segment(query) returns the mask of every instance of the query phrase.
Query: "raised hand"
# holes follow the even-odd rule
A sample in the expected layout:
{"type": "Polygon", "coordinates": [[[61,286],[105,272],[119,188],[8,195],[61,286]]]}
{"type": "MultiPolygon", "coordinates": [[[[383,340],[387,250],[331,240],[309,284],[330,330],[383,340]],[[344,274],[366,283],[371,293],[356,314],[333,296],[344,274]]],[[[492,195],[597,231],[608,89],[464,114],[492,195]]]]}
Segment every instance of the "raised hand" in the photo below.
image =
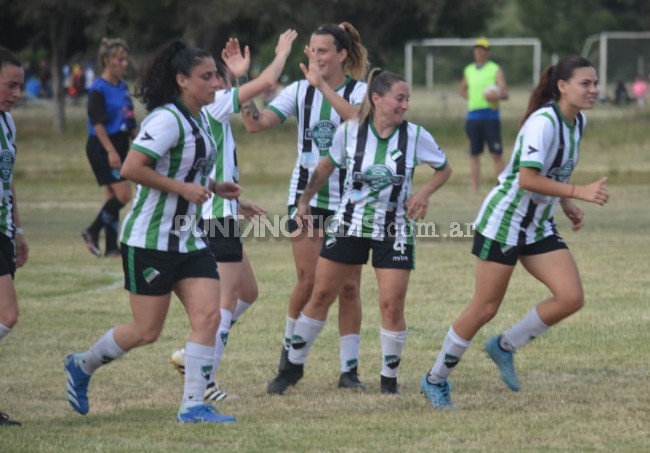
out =
{"type": "Polygon", "coordinates": [[[245,46],[242,54],[242,52],[240,44],[237,38],[230,38],[222,51],[222,58],[230,72],[236,77],[247,76],[250,66],[250,51],[248,46],[245,46]]]}
{"type": "Polygon", "coordinates": [[[310,46],[305,46],[304,53],[308,57],[309,61],[309,67],[302,63],[301,62],[299,66],[308,82],[314,87],[319,88],[323,81],[317,62],[315,54],[311,50],[310,46]]]}
{"type": "Polygon", "coordinates": [[[294,29],[288,29],[280,35],[275,51],[276,55],[283,57],[286,59],[289,55],[291,51],[292,45],[298,35],[294,29]]]}

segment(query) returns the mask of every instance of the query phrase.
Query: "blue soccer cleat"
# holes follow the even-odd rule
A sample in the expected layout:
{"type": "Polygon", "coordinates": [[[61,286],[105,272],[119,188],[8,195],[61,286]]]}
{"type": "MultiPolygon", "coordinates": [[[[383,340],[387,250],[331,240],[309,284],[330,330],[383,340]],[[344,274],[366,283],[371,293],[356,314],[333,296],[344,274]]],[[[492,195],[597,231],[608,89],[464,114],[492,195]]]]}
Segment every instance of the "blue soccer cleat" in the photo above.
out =
{"type": "Polygon", "coordinates": [[[65,369],[67,377],[67,399],[75,411],[82,415],[89,413],[89,405],[87,395],[89,381],[91,376],[82,371],[78,364],[83,354],[81,353],[74,353],[68,355],[65,360],[65,369]]]}
{"type": "Polygon", "coordinates": [[[208,404],[203,404],[195,406],[187,407],[181,406],[176,420],[180,423],[184,423],[188,424],[193,423],[232,423],[236,421],[235,417],[220,414],[215,407],[208,404]]]}
{"type": "Polygon", "coordinates": [[[516,392],[520,390],[520,384],[517,376],[515,372],[513,359],[514,353],[501,348],[499,344],[500,336],[496,336],[487,340],[484,345],[484,350],[497,366],[500,372],[501,378],[504,382],[511,390],[516,392]]]}
{"type": "Polygon", "coordinates": [[[421,392],[429,401],[433,407],[441,409],[456,409],[456,408],[451,399],[451,388],[449,384],[446,380],[438,384],[432,384],[428,381],[426,373],[421,382],[420,388],[421,392]]]}

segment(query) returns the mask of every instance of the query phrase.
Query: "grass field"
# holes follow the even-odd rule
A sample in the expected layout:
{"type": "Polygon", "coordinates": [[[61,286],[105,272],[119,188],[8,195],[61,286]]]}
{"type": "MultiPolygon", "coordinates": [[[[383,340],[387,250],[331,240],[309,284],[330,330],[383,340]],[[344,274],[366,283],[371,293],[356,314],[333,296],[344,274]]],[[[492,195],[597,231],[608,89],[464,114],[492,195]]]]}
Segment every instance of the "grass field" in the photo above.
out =
{"type": "MultiPolygon", "coordinates": [[[[22,428],[0,430],[0,452],[310,451],[635,452],[650,451],[650,392],[648,339],[650,282],[650,208],[650,114],[636,110],[599,106],[587,114],[590,120],[574,182],[588,182],[607,174],[610,178],[610,203],[604,208],[582,203],[587,223],[581,232],[572,233],[565,218],[557,220],[581,270],[586,296],[586,308],[521,350],[515,357],[523,389],[515,395],[500,382],[496,368],[481,351],[482,341],[512,324],[548,293],[540,284],[518,267],[500,314],[478,336],[452,377],[457,412],[434,411],[419,393],[419,381],[434,360],[448,327],[469,300],[473,289],[473,262],[469,239],[422,240],[418,243],[416,271],[412,273],[406,310],[409,333],[400,371],[401,396],[388,398],[379,393],[380,349],[376,286],[371,268],[364,269],[362,291],[364,310],[360,372],[369,389],[360,394],[338,391],[338,336],[335,310],[313,349],[304,379],[284,397],[269,397],[264,390],[276,368],[288,297],[295,273],[287,239],[247,239],[245,245],[259,279],[260,299],[232,330],[219,377],[224,388],[239,397],[219,404],[221,411],[239,417],[233,426],[181,426],[174,421],[182,391],[181,381],[169,363],[169,354],[184,344],[189,324],[179,303],[174,303],[158,343],[139,349],[96,373],[90,387],[91,413],[83,418],[72,411],[66,401],[63,359],[67,352],[85,349],[110,327],[129,320],[130,312],[119,260],[93,258],[82,244],[80,232],[100,207],[102,196],[86,162],[84,108],[69,108],[69,131],[60,136],[49,132],[49,110],[32,104],[13,110],[18,127],[19,159],[15,170],[20,210],[30,249],[30,261],[16,276],[21,316],[15,331],[0,343],[0,409],[23,422],[22,428]]],[[[455,172],[450,182],[432,198],[428,218],[444,231],[451,222],[471,222],[493,177],[489,158],[483,158],[482,195],[470,193],[461,104],[451,89],[413,94],[410,119],[428,127],[446,151],[455,172]]],[[[253,137],[236,128],[245,196],[266,206],[271,214],[284,214],[288,178],[295,156],[295,128],[293,124],[253,137]]],[[[527,93],[516,91],[504,107],[504,140],[508,157],[527,93]]],[[[418,171],[418,183],[427,172],[418,171]]]]}

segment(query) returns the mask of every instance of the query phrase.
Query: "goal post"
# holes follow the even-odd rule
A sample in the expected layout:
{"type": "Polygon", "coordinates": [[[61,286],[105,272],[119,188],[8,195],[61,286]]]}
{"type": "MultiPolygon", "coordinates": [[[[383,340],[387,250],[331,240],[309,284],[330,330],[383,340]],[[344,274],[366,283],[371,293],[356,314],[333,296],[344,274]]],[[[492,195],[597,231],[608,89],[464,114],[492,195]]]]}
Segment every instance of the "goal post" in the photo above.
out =
{"type": "MultiPolygon", "coordinates": [[[[410,86],[413,84],[413,48],[418,47],[434,48],[437,47],[473,47],[476,42],[476,38],[431,38],[429,39],[408,41],[405,45],[405,76],[410,86]]],[[[533,50],[532,63],[532,83],[534,87],[538,84],[541,69],[541,58],[542,50],[540,38],[488,38],[490,42],[490,47],[503,46],[532,46],[533,50]]],[[[433,55],[429,53],[426,58],[425,80],[428,88],[433,88],[433,78],[434,62],[433,55]]]]}
{"type": "MultiPolygon", "coordinates": [[[[584,58],[589,58],[594,44],[598,42],[598,75],[601,88],[601,98],[606,98],[606,94],[608,85],[609,52],[610,42],[616,40],[637,40],[650,39],[650,31],[632,31],[628,32],[614,31],[601,32],[601,33],[589,36],[585,41],[581,54],[584,58]]],[[[644,59],[645,55],[638,55],[635,62],[636,66],[634,72],[644,74],[645,76],[644,59]]],[[[647,50],[648,46],[642,46],[647,50]]],[[[650,52],[645,53],[650,55],[650,52]]]]}

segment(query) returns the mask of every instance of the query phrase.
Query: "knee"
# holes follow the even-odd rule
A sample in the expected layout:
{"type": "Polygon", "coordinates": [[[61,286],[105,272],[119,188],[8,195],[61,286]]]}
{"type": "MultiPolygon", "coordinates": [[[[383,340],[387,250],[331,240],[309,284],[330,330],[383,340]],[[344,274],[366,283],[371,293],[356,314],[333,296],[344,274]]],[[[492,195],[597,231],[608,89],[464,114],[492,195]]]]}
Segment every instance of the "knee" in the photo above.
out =
{"type": "Polygon", "coordinates": [[[359,286],[357,282],[353,281],[349,281],[344,283],[340,291],[339,296],[341,299],[347,302],[356,301],[359,295],[359,286]]]}
{"type": "Polygon", "coordinates": [[[160,330],[148,329],[139,331],[138,340],[137,342],[138,346],[143,346],[155,343],[158,339],[160,335],[160,330]]]}
{"type": "Polygon", "coordinates": [[[392,303],[388,301],[380,301],[380,309],[382,317],[383,325],[388,326],[393,326],[402,324],[404,320],[403,304],[398,304],[392,303]]]}
{"type": "Polygon", "coordinates": [[[561,300],[563,306],[568,314],[572,314],[580,310],[584,305],[584,294],[580,291],[576,291],[575,293],[562,295],[559,299],[561,300]]]}
{"type": "Polygon", "coordinates": [[[496,315],[498,311],[499,304],[487,304],[480,307],[480,309],[474,314],[481,325],[484,325],[491,321],[496,315]]]}
{"type": "Polygon", "coordinates": [[[17,324],[18,320],[18,313],[16,312],[11,312],[9,313],[4,313],[2,317],[0,317],[0,323],[9,329],[11,329],[17,324]]]}

